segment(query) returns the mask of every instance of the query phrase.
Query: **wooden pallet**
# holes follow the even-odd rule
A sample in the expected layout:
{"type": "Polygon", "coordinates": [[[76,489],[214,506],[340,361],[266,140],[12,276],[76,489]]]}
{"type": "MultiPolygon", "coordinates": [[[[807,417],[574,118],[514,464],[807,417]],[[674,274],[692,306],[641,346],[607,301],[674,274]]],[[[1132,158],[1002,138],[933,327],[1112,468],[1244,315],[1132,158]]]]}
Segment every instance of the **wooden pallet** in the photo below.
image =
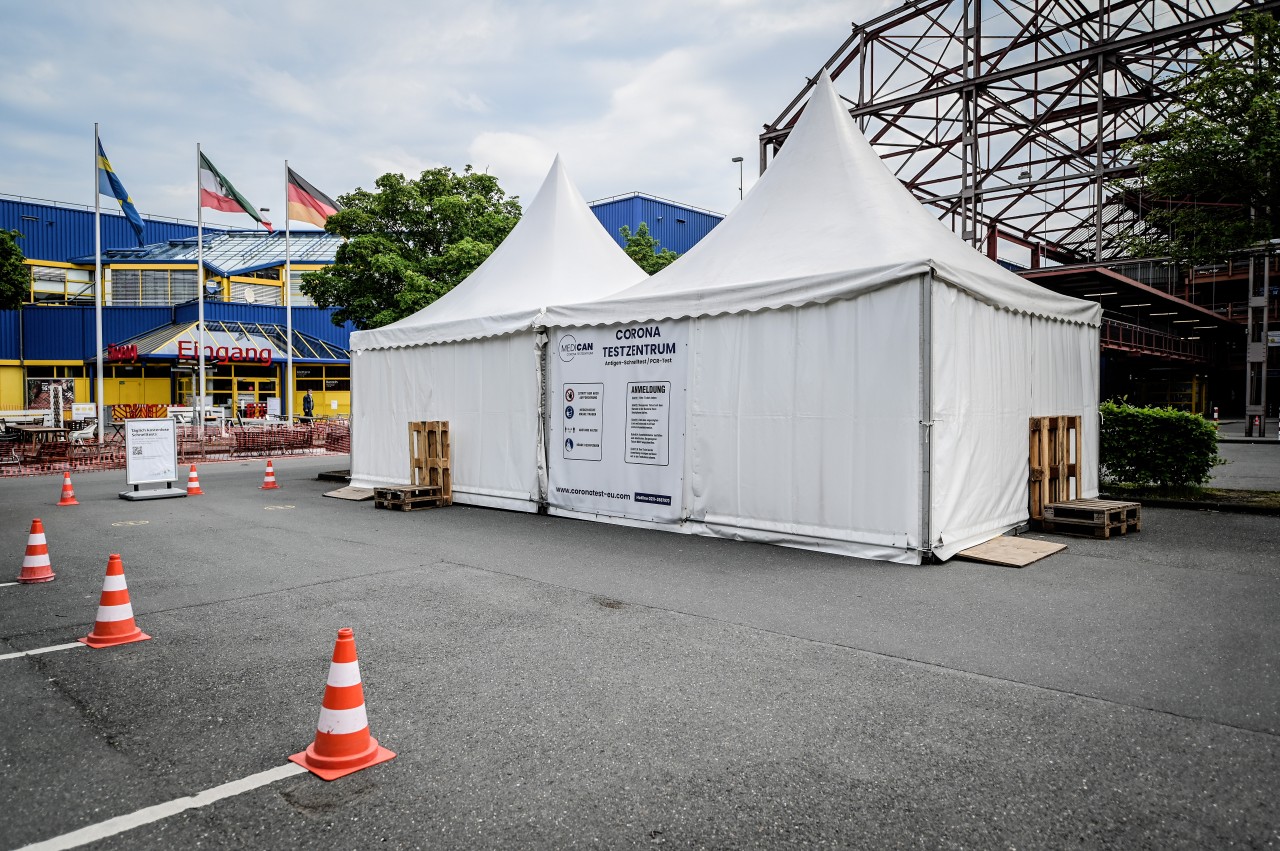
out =
{"type": "Polygon", "coordinates": [[[409,422],[411,483],[418,487],[433,487],[438,488],[446,506],[452,503],[449,421],[409,422]]]}
{"type": "Polygon", "coordinates": [[[1080,498],[1079,469],[1083,451],[1080,416],[1055,416],[1051,417],[1032,417],[1029,421],[1029,513],[1033,520],[1043,520],[1045,505],[1080,498]]]}
{"type": "Polygon", "coordinates": [[[373,494],[375,508],[408,511],[432,508],[450,504],[443,495],[439,487],[406,487],[404,488],[375,488],[373,494]]]}
{"type": "Polygon", "coordinates": [[[1131,531],[1141,531],[1141,507],[1139,503],[1096,499],[1078,499],[1072,501],[1053,503],[1045,506],[1041,524],[1044,531],[1075,535],[1090,536],[1105,539],[1110,538],[1113,534],[1126,535],[1131,531]]]}

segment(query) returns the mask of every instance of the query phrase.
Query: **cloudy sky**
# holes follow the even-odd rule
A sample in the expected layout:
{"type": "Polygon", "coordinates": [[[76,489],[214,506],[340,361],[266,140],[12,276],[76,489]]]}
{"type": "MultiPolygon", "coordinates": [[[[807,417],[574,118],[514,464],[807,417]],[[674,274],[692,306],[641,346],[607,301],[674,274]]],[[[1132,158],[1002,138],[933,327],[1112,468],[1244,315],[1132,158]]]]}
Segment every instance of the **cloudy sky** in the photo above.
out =
{"type": "MultiPolygon", "coordinates": [[[[892,5],[882,0],[642,0],[635,2],[436,0],[355,3],[306,0],[190,2],[44,0],[7,5],[0,47],[0,193],[92,205],[92,126],[96,120],[112,164],[143,214],[195,218],[195,142],[251,202],[278,214],[283,205],[283,160],[330,196],[365,186],[387,171],[415,175],[426,167],[471,165],[496,175],[507,192],[529,202],[557,151],[588,201],[637,190],[725,213],[737,202],[737,169],[730,157],[745,156],[749,188],[760,127],[776,116],[848,35],[851,20],[867,20],[892,5]]],[[[208,211],[210,222],[249,226],[249,218],[208,211]]]]}

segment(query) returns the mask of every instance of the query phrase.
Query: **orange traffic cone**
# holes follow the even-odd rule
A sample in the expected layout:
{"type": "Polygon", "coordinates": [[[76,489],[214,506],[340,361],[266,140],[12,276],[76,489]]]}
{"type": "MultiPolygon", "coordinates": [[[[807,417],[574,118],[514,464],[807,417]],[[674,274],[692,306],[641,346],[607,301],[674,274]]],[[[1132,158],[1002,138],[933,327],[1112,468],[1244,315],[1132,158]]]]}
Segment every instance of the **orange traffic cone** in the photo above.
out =
{"type": "Polygon", "coordinates": [[[131,605],[120,554],[110,554],[94,628],[89,635],[77,640],[95,649],[151,639],[136,624],[131,605]]]}
{"type": "Polygon", "coordinates": [[[203,495],[203,491],[201,490],[198,477],[197,468],[195,464],[191,464],[190,467],[186,493],[188,496],[199,495],[203,495]]]}
{"type": "Polygon", "coordinates": [[[304,751],[289,757],[290,761],[297,763],[323,779],[332,780],[394,758],[394,753],[380,746],[370,735],[352,628],[342,628],[338,632],[314,742],[304,751]]]}
{"type": "Polygon", "coordinates": [[[78,501],[76,500],[69,472],[64,472],[64,477],[60,500],[56,506],[70,506],[79,505],[78,501]]]}
{"type": "Polygon", "coordinates": [[[272,464],[272,460],[268,459],[264,478],[264,482],[260,489],[278,489],[272,464]]]}
{"type": "Polygon", "coordinates": [[[32,522],[21,570],[16,582],[27,584],[32,584],[51,581],[55,578],[48,553],[46,538],[41,520],[36,518],[32,522]]]}

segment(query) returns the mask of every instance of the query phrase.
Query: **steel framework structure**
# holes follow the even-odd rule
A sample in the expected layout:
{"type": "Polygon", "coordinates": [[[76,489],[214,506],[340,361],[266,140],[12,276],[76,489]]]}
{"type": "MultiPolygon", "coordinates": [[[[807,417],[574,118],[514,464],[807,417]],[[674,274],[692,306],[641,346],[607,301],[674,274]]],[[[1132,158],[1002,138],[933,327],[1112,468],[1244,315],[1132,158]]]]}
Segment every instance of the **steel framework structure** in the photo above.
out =
{"type": "MultiPolygon", "coordinates": [[[[1031,250],[1030,266],[1039,267],[1044,257],[1058,263],[1102,262],[1124,256],[1123,235],[1142,225],[1141,193],[1120,191],[1116,182],[1136,176],[1123,146],[1158,124],[1175,103],[1172,83],[1196,69],[1207,52],[1242,53],[1247,47],[1232,19],[1241,10],[1280,10],[1280,0],[911,0],[904,6],[853,27],[850,35],[825,64],[869,140],[903,183],[965,239],[995,257],[1005,243],[1031,250]]],[[[760,170],[779,151],[813,87],[812,79],[760,136],[760,170]]]]}

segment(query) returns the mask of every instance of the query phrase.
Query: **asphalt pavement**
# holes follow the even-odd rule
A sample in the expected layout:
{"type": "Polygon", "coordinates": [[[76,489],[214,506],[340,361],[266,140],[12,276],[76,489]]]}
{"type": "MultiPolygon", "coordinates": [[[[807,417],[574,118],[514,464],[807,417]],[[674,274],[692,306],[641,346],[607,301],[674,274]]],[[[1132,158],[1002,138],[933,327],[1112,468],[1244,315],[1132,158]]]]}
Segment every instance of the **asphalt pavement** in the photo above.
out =
{"type": "Polygon", "coordinates": [[[1235,443],[1221,442],[1217,451],[1225,463],[1214,468],[1209,486],[1217,488],[1274,491],[1280,491],[1280,440],[1267,443],[1235,443]]]}
{"type": "Polygon", "coordinates": [[[90,631],[108,554],[121,553],[138,622],[153,640],[105,650],[73,649],[0,661],[0,848],[20,847],[275,768],[312,741],[336,629],[354,627],[372,732],[397,758],[332,783],[302,774],[99,841],[102,849],[384,847],[406,848],[1267,847],[1280,843],[1274,791],[1280,783],[1280,518],[1146,508],[1142,532],[1111,541],[1036,535],[1069,544],[1067,550],[1022,571],[959,561],[917,569],[761,545],[458,506],[409,514],[326,498],[317,471],[345,466],[345,459],[306,458],[275,463],[282,490],[261,491],[262,461],[202,465],[203,497],[132,503],[119,500],[120,472],[77,475],[78,507],[57,508],[57,478],[0,479],[0,540],[16,576],[32,517],[43,518],[57,580],[41,585],[0,587],[0,654],[65,644],[90,631]]]}

